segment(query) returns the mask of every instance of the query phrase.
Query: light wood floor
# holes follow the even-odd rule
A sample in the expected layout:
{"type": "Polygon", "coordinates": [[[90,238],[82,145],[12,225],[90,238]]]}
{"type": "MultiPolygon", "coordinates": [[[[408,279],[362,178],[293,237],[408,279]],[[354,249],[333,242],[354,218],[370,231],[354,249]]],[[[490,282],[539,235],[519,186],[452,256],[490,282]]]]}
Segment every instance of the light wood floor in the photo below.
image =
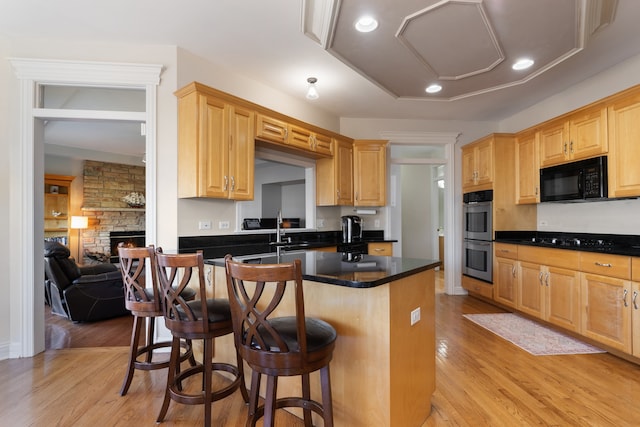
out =
{"type": "MultiPolygon", "coordinates": [[[[483,313],[501,310],[470,297],[438,294],[436,298],[436,349],[437,389],[432,401],[432,414],[422,427],[441,426],[640,426],[640,367],[608,354],[560,356],[533,356],[461,317],[462,313],[483,313]]],[[[125,347],[51,349],[33,358],[0,361],[0,426],[153,426],[161,403],[165,376],[165,372],[137,372],[128,395],[122,398],[118,394],[125,368],[127,352],[125,347]]],[[[244,426],[246,409],[238,392],[223,401],[213,404],[213,426],[244,426]]],[[[185,407],[172,402],[164,426],[190,426],[202,424],[202,407],[185,407]]],[[[301,427],[301,422],[285,413],[279,413],[278,427],[301,427]]]]}

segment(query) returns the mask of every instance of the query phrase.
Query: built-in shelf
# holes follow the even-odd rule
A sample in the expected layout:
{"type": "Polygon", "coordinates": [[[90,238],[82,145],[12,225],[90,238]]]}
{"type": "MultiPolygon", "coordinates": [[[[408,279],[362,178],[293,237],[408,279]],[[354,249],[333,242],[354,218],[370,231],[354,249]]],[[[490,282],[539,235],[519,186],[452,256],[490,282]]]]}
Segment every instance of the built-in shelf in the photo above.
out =
{"type": "Polygon", "coordinates": [[[109,212],[126,211],[141,212],[145,212],[145,208],[123,208],[117,207],[113,208],[105,207],[84,207],[80,209],[83,211],[105,211],[109,212]]]}

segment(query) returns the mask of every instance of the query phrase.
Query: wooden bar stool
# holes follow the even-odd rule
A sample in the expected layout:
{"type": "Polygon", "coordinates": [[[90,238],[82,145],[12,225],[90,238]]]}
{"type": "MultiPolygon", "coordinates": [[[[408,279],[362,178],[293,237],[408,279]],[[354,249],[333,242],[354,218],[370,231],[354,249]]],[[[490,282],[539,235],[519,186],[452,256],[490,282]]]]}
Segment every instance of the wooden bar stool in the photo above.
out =
{"type": "MultiPolygon", "coordinates": [[[[154,359],[154,350],[171,347],[171,341],[154,342],[155,318],[163,316],[161,295],[158,285],[156,272],[157,268],[154,246],[129,248],[119,245],[118,250],[120,266],[125,287],[125,305],[134,317],[131,340],[129,361],[125,378],[120,391],[121,396],[126,395],[133,379],[135,369],[144,370],[154,370],[169,367],[169,358],[165,357],[158,360],[158,352],[155,353],[156,358],[154,359]],[[141,330],[146,320],[147,335],[145,345],[140,346],[141,330]],[[151,273],[151,286],[147,287],[146,277],[149,272],[151,273]]],[[[181,362],[189,359],[191,364],[195,365],[190,341],[181,342],[182,352],[179,358],[181,362]]],[[[188,300],[194,300],[196,291],[189,289],[183,293],[183,297],[188,300]]]]}
{"type": "Polygon", "coordinates": [[[303,407],[305,426],[312,426],[311,410],[323,418],[325,427],[333,427],[333,416],[329,367],[338,334],[331,325],[319,319],[305,317],[301,267],[300,260],[281,264],[245,264],[233,261],[229,254],[225,259],[228,292],[233,320],[235,342],[241,356],[253,370],[247,425],[254,426],[258,419],[264,417],[264,426],[269,427],[274,425],[275,409],[287,407],[303,407]],[[279,376],[302,376],[302,397],[277,397],[277,380],[279,376]],[[282,301],[289,280],[295,288],[295,315],[286,317],[271,317],[282,301]],[[309,373],[320,370],[322,404],[311,399],[309,373]],[[266,395],[264,405],[258,407],[261,374],[267,375],[266,395]]]}
{"type": "Polygon", "coordinates": [[[212,402],[224,398],[240,388],[245,402],[249,400],[244,381],[243,364],[237,352],[237,365],[212,362],[214,338],[233,333],[229,301],[225,299],[207,299],[204,275],[204,265],[202,252],[186,254],[164,254],[158,249],[157,256],[159,281],[161,285],[164,299],[163,304],[165,325],[172,332],[173,340],[165,397],[157,421],[161,422],[165,416],[171,400],[190,405],[204,404],[204,423],[207,427],[211,426],[211,410],[212,402]],[[203,364],[188,368],[181,372],[179,361],[179,339],[202,339],[204,343],[203,364]],[[231,374],[232,378],[231,383],[216,390],[212,389],[212,371],[223,371],[231,374]],[[181,294],[187,287],[193,276],[199,287],[200,300],[186,301],[181,294]],[[185,380],[195,375],[202,375],[202,389],[195,393],[184,390],[182,386],[185,380]]]}

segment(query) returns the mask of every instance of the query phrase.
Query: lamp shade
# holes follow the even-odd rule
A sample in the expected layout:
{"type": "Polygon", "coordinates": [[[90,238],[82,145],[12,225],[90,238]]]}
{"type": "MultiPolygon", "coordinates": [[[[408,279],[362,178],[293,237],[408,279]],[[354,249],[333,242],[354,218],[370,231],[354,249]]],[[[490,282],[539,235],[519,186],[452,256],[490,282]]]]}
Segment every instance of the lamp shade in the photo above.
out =
{"type": "Polygon", "coordinates": [[[71,221],[70,228],[73,229],[84,229],[88,228],[88,217],[86,216],[73,216],[71,217],[71,221]]]}

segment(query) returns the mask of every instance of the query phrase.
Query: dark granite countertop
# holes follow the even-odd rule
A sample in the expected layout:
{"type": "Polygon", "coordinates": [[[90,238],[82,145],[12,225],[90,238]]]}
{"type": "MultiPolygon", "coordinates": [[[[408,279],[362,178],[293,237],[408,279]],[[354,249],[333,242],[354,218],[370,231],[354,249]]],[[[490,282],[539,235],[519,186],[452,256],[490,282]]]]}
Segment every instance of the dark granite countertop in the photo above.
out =
{"type": "Polygon", "coordinates": [[[605,253],[630,256],[640,256],[640,236],[634,235],[603,234],[591,233],[550,232],[530,231],[496,231],[495,236],[495,242],[542,247],[591,252],[605,253]]]}
{"type": "MultiPolygon", "coordinates": [[[[361,255],[354,261],[344,261],[342,253],[306,250],[287,252],[279,256],[272,253],[266,253],[234,257],[235,260],[243,261],[249,263],[273,263],[290,262],[297,258],[301,260],[303,275],[303,279],[318,282],[341,286],[360,288],[369,288],[378,286],[434,268],[440,265],[440,260],[431,260],[382,256],[361,255]]],[[[206,259],[205,263],[217,266],[224,267],[224,258],[217,258],[213,259],[206,259]]]]}

